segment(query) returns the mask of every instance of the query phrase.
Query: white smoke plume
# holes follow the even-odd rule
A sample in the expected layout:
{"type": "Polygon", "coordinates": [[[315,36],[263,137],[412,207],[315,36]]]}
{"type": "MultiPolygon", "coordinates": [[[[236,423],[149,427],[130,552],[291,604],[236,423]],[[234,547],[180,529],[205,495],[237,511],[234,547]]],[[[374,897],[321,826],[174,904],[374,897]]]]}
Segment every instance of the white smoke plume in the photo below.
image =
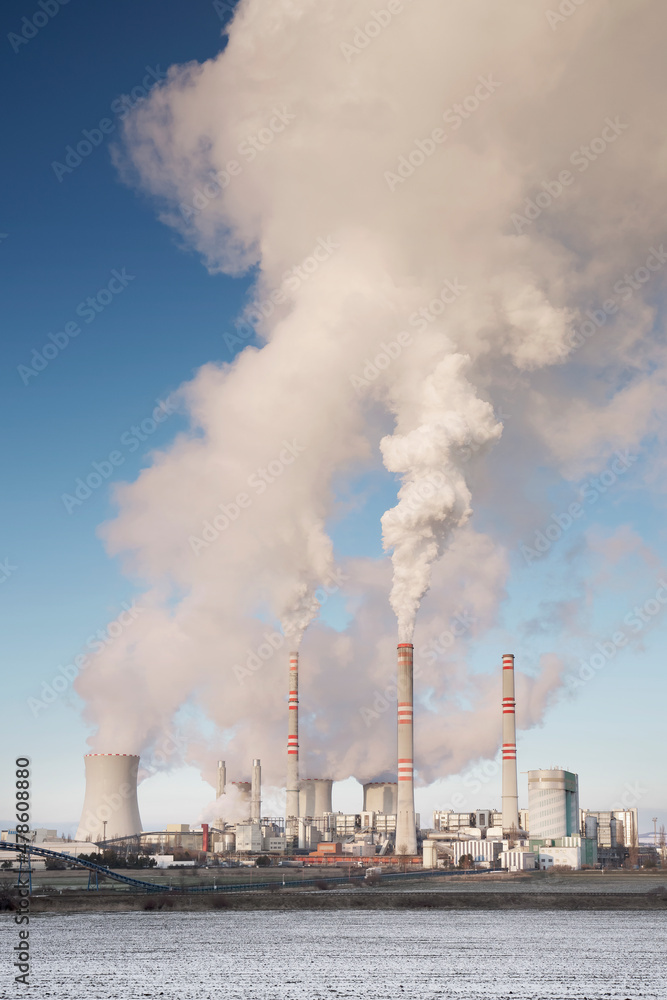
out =
{"type": "MultiPolygon", "coordinates": [[[[646,432],[664,433],[666,358],[655,328],[666,266],[662,241],[667,194],[662,103],[667,71],[662,49],[667,10],[658,0],[638,0],[629,7],[591,0],[553,22],[550,0],[504,6],[481,0],[419,0],[391,13],[348,0],[241,0],[223,52],[205,63],[171,68],[168,79],[129,115],[117,161],[126,179],[157,199],[162,219],[215,270],[237,274],[256,267],[257,332],[263,347],[246,347],[231,364],[207,364],[179,393],[192,428],[152,460],[136,481],[117,488],[118,516],[103,529],[108,547],[146,587],[139,619],[76,682],[98,745],[132,751],[152,746],[185,704],[212,718],[233,768],[243,773],[254,755],[263,758],[268,782],[282,780],[287,653],[309,625],[301,666],[305,769],[325,777],[374,777],[392,764],[391,710],[381,711],[373,728],[360,717],[392,680],[395,654],[385,596],[389,593],[404,638],[411,634],[419,602],[417,649],[426,648],[463,606],[477,619],[454,649],[426,664],[420,684],[429,694],[415,737],[426,777],[465,765],[488,739],[487,689],[465,673],[465,644],[495,626],[509,571],[507,550],[520,540],[526,516],[539,522],[545,498],[520,499],[536,465],[566,477],[601,468],[617,448],[639,448],[646,432]],[[380,457],[401,482],[398,505],[383,517],[384,543],[393,553],[393,585],[384,562],[351,559],[338,573],[328,527],[354,477],[378,467],[380,457]],[[342,578],[354,620],[342,635],[314,622],[317,590],[342,578]],[[493,515],[482,531],[464,525],[473,505],[493,515]]],[[[555,661],[546,660],[524,723],[538,723],[560,681],[555,661]]],[[[211,775],[222,746],[190,748],[190,758],[211,775]]]]}
{"type": "Polygon", "coordinates": [[[380,441],[384,462],[388,470],[402,475],[405,481],[399,493],[399,504],[382,517],[385,547],[393,550],[394,579],[391,594],[391,603],[398,620],[400,642],[412,642],[415,619],[420,602],[430,583],[432,563],[442,554],[443,546],[452,529],[463,525],[471,513],[470,494],[463,473],[464,464],[471,445],[479,447],[499,437],[501,428],[494,418],[491,406],[478,398],[463,373],[470,359],[453,353],[439,363],[420,388],[418,406],[400,406],[396,432],[380,441]]]}

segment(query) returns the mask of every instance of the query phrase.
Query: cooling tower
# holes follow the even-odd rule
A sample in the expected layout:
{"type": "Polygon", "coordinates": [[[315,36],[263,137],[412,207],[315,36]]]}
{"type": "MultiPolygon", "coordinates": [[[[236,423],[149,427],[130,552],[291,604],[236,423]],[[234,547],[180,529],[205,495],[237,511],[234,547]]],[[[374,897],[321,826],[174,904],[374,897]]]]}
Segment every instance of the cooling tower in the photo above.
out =
{"type": "Polygon", "coordinates": [[[259,823],[261,819],[261,761],[258,759],[253,759],[253,766],[251,788],[251,807],[250,814],[251,822],[255,823],[259,823]]]}
{"type": "Polygon", "coordinates": [[[240,801],[250,804],[251,796],[251,782],[243,781],[235,781],[230,783],[231,787],[238,792],[240,801]]]}
{"type": "Polygon", "coordinates": [[[398,677],[397,681],[398,703],[398,736],[397,740],[398,752],[398,782],[396,836],[395,842],[397,852],[415,856],[417,852],[415,808],[414,803],[413,721],[413,644],[401,642],[398,646],[398,677]]]}
{"type": "Polygon", "coordinates": [[[502,830],[507,833],[514,829],[519,830],[518,793],[516,752],[515,697],[514,668],[514,654],[505,654],[502,659],[503,663],[502,704],[502,830]]]}
{"type": "Polygon", "coordinates": [[[286,819],[299,817],[299,758],[298,735],[298,652],[291,652],[289,663],[289,686],[288,719],[287,766],[286,805],[286,819]]]}
{"type": "Polygon", "coordinates": [[[333,779],[302,779],[300,783],[299,796],[299,816],[321,817],[326,813],[332,813],[332,793],[333,779]]]}
{"type": "Polygon", "coordinates": [[[138,755],[120,754],[89,754],[84,757],[85,765],[86,790],[81,818],[75,840],[80,841],[90,840],[94,842],[137,835],[142,831],[137,799],[137,774],[140,759],[138,755]]]}
{"type": "Polygon", "coordinates": [[[363,811],[369,811],[380,812],[386,814],[393,815],[397,813],[398,803],[398,782],[370,782],[363,785],[363,811]]]}

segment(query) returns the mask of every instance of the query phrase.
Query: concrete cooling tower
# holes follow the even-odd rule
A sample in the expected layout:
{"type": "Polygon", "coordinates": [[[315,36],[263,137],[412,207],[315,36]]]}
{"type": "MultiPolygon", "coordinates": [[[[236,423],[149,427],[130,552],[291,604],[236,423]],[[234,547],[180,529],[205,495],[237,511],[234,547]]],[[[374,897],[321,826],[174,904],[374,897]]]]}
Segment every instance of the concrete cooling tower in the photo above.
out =
{"type": "Polygon", "coordinates": [[[398,788],[398,782],[370,782],[363,785],[363,810],[378,812],[390,815],[397,813],[398,788]]]}
{"type": "Polygon", "coordinates": [[[244,803],[247,803],[250,807],[251,797],[251,792],[252,786],[251,782],[245,781],[234,781],[230,783],[230,787],[238,792],[240,800],[244,803]]]}
{"type": "Polygon", "coordinates": [[[79,841],[97,841],[137,835],[143,831],[137,801],[137,774],[140,759],[138,755],[120,754],[89,754],[84,757],[85,765],[86,789],[82,813],[75,839],[79,841]]]}
{"type": "Polygon", "coordinates": [[[333,779],[302,779],[300,783],[299,796],[299,816],[319,817],[332,812],[332,793],[333,779]]]}

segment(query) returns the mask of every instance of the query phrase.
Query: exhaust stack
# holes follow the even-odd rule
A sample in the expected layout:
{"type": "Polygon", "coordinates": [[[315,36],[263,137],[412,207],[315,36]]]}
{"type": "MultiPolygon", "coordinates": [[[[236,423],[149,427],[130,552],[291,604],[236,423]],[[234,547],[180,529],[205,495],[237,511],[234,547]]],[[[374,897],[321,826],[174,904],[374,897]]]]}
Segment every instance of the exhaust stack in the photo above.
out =
{"type": "Polygon", "coordinates": [[[502,698],[502,827],[504,833],[508,833],[513,829],[519,830],[518,794],[516,752],[514,654],[504,654],[502,660],[503,671],[502,698]]]}
{"type": "Polygon", "coordinates": [[[398,699],[398,740],[398,790],[397,799],[396,850],[402,851],[407,855],[416,855],[417,849],[414,798],[413,725],[413,645],[409,643],[400,643],[397,648],[398,658],[398,679],[397,683],[398,699]]]}
{"type": "Polygon", "coordinates": [[[296,832],[296,820],[299,815],[299,761],[298,728],[298,652],[291,652],[289,663],[289,691],[288,714],[287,767],[286,802],[286,826],[294,827],[296,832]],[[290,818],[294,821],[290,824],[290,818]]]}
{"type": "MultiPolygon", "coordinates": [[[[218,762],[216,792],[216,800],[219,800],[226,792],[226,766],[225,761],[219,760],[218,762]]],[[[219,815],[216,820],[216,827],[221,830],[224,829],[225,821],[223,815],[219,815]]]]}
{"type": "Polygon", "coordinates": [[[226,766],[225,761],[219,760],[218,764],[217,781],[216,798],[220,798],[225,793],[226,785],[226,766]]]}
{"type": "Polygon", "coordinates": [[[261,761],[258,759],[254,759],[253,764],[251,790],[251,823],[260,823],[261,819],[261,761]]]}

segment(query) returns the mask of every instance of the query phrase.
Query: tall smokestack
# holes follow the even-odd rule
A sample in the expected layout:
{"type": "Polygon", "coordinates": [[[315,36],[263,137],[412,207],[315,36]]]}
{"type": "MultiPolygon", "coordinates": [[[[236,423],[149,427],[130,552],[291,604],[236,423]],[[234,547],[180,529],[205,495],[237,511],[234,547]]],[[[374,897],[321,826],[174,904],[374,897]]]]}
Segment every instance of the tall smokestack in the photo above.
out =
{"type": "Polygon", "coordinates": [[[258,823],[261,821],[261,761],[258,759],[254,759],[253,764],[251,790],[251,822],[258,823]]]}
{"type": "Polygon", "coordinates": [[[502,711],[503,715],[502,736],[502,829],[507,834],[513,829],[519,829],[518,797],[516,751],[515,696],[514,669],[514,654],[503,654],[502,711]]]}
{"type": "MultiPolygon", "coordinates": [[[[226,766],[225,761],[219,760],[218,763],[217,777],[216,798],[218,800],[226,793],[226,766]]],[[[216,825],[218,829],[224,829],[224,815],[219,815],[216,820],[216,825]]]]}
{"type": "Polygon", "coordinates": [[[138,755],[118,754],[89,754],[84,757],[85,765],[86,789],[82,813],[75,839],[81,841],[96,841],[139,835],[142,829],[137,800],[137,774],[140,759],[138,755]]]}
{"type": "Polygon", "coordinates": [[[217,781],[216,798],[220,798],[225,793],[226,783],[226,766],[225,761],[219,760],[218,764],[217,781]]]}
{"type": "Polygon", "coordinates": [[[299,767],[298,734],[298,652],[290,652],[289,671],[288,733],[287,750],[286,820],[292,818],[296,819],[299,815],[299,767]]]}
{"type": "Polygon", "coordinates": [[[409,855],[415,855],[417,851],[414,799],[413,726],[413,644],[401,642],[398,646],[398,679],[397,683],[398,699],[398,795],[395,849],[409,855]]]}

